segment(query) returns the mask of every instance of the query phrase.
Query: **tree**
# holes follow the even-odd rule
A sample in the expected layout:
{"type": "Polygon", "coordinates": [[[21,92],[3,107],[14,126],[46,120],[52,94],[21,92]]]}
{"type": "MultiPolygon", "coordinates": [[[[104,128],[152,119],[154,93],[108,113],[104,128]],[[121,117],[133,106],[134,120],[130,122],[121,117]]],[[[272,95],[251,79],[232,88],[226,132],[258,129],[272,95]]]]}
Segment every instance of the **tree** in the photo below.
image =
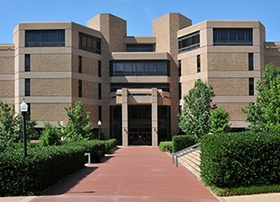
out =
{"type": "Polygon", "coordinates": [[[39,140],[40,140],[39,142],[40,146],[44,146],[59,145],[60,143],[61,132],[57,127],[53,125],[48,122],[46,124],[45,122],[44,128],[42,132],[42,134],[39,140]]]}
{"type": "Polygon", "coordinates": [[[194,88],[190,90],[188,94],[184,98],[184,104],[180,115],[179,116],[180,121],[179,122],[179,126],[181,130],[187,134],[193,135],[199,140],[201,137],[209,132],[209,118],[211,109],[211,105],[212,99],[214,95],[213,89],[211,85],[203,82],[200,79],[195,82],[194,88]]]}
{"type": "Polygon", "coordinates": [[[223,107],[219,107],[211,111],[211,116],[210,114],[209,120],[210,132],[213,133],[220,133],[227,132],[230,130],[229,121],[229,114],[227,110],[223,107]]]}
{"type": "Polygon", "coordinates": [[[0,101],[0,151],[5,151],[7,147],[11,146],[14,143],[19,141],[20,139],[19,133],[17,131],[16,133],[17,125],[17,120],[16,120],[14,107],[13,105],[11,109],[7,104],[0,101]]]}
{"type": "MultiPolygon", "coordinates": [[[[10,108],[8,104],[7,104],[0,101],[0,151],[4,151],[9,147],[10,147],[14,144],[20,142],[22,139],[22,129],[23,131],[22,123],[23,123],[21,114],[16,114],[13,104],[10,108]]],[[[26,124],[27,132],[26,130],[27,137],[31,137],[35,132],[36,134],[35,128],[36,122],[33,120],[27,119],[26,124]]]]}
{"type": "Polygon", "coordinates": [[[83,109],[83,105],[81,101],[79,101],[75,103],[75,107],[74,108],[70,107],[65,108],[68,119],[68,123],[63,127],[62,125],[62,136],[68,140],[74,141],[79,140],[86,138],[90,139],[92,136],[91,131],[92,133],[93,127],[91,126],[90,117],[90,113],[88,112],[84,115],[83,109]]]}
{"type": "Polygon", "coordinates": [[[256,102],[250,102],[249,105],[243,111],[246,115],[246,121],[250,122],[248,129],[257,132],[262,132],[266,131],[275,132],[280,132],[280,68],[269,64],[266,66],[262,76],[262,81],[258,81],[255,89],[259,92],[256,98],[256,102]]]}

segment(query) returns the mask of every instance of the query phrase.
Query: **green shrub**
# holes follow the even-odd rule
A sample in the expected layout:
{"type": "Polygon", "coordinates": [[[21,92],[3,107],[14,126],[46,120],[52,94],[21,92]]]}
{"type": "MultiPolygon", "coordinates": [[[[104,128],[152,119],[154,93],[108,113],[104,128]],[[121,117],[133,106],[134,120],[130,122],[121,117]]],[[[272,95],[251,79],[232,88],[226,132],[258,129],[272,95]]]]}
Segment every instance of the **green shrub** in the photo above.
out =
{"type": "Polygon", "coordinates": [[[172,140],[173,146],[173,152],[176,152],[186,148],[196,143],[196,138],[194,136],[190,135],[175,135],[177,136],[173,136],[172,140]]]}
{"type": "Polygon", "coordinates": [[[40,146],[44,146],[59,145],[60,143],[61,132],[60,131],[56,126],[52,125],[48,122],[44,125],[44,128],[42,132],[42,134],[39,140],[39,144],[40,146]]]}
{"type": "Polygon", "coordinates": [[[106,141],[91,140],[93,141],[85,141],[65,143],[59,146],[35,147],[29,149],[27,158],[23,158],[22,148],[11,152],[0,153],[0,196],[7,196],[28,195],[37,194],[55,183],[62,178],[84,167],[86,161],[85,152],[89,152],[93,154],[97,151],[101,151],[103,155],[106,150],[106,141]]]}
{"type": "Polygon", "coordinates": [[[255,134],[248,132],[244,132],[242,133],[216,134],[203,136],[201,147],[201,176],[206,185],[224,188],[231,188],[243,186],[244,187],[250,186],[267,185],[279,184],[280,180],[280,134],[255,134]]]}
{"type": "Polygon", "coordinates": [[[160,151],[165,152],[166,152],[170,151],[170,147],[171,149],[171,153],[173,149],[172,148],[172,141],[162,141],[164,142],[160,142],[159,147],[160,151]]]}
{"type": "Polygon", "coordinates": [[[105,142],[106,150],[105,148],[105,153],[110,154],[114,152],[117,148],[117,143],[116,139],[109,139],[111,140],[106,140],[105,142]]]}

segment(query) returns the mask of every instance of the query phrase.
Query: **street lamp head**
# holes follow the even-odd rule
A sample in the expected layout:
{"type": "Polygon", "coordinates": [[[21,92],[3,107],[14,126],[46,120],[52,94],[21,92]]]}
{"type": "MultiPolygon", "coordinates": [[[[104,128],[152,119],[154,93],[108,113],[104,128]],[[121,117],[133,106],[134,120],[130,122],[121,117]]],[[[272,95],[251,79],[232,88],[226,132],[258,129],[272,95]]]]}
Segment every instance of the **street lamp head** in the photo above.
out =
{"type": "Polygon", "coordinates": [[[100,120],[98,122],[98,126],[102,126],[100,125],[102,124],[100,120]]]}
{"type": "Polygon", "coordinates": [[[28,106],[24,99],[23,99],[22,103],[20,105],[20,111],[23,112],[27,112],[28,110],[28,106]]]}

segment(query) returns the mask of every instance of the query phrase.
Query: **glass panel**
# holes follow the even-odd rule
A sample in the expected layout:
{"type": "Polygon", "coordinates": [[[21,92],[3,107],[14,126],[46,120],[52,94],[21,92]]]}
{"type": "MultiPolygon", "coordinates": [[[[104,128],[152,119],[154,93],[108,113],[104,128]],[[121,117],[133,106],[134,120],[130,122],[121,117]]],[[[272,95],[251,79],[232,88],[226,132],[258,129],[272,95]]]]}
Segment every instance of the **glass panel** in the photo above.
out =
{"type": "Polygon", "coordinates": [[[65,30],[26,30],[25,33],[25,46],[28,47],[52,47],[65,46],[65,30]]]}

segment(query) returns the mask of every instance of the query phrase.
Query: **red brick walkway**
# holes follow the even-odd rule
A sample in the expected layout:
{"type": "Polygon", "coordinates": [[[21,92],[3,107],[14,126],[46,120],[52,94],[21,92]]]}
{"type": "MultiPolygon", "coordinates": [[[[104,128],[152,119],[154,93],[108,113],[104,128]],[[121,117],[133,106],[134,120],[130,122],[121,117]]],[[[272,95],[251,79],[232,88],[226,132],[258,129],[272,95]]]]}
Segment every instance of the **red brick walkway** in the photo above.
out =
{"type": "Polygon", "coordinates": [[[78,201],[83,202],[95,201],[100,202],[136,202],[141,201],[154,202],[158,201],[163,202],[173,202],[177,201],[188,202],[219,202],[192,174],[182,167],[176,168],[171,162],[171,158],[165,153],[159,151],[157,147],[126,147],[118,150],[112,155],[106,159],[106,161],[100,164],[92,164],[88,167],[81,170],[57,184],[40,196],[32,200],[32,202],[41,202],[45,201],[58,202],[78,201]]]}

